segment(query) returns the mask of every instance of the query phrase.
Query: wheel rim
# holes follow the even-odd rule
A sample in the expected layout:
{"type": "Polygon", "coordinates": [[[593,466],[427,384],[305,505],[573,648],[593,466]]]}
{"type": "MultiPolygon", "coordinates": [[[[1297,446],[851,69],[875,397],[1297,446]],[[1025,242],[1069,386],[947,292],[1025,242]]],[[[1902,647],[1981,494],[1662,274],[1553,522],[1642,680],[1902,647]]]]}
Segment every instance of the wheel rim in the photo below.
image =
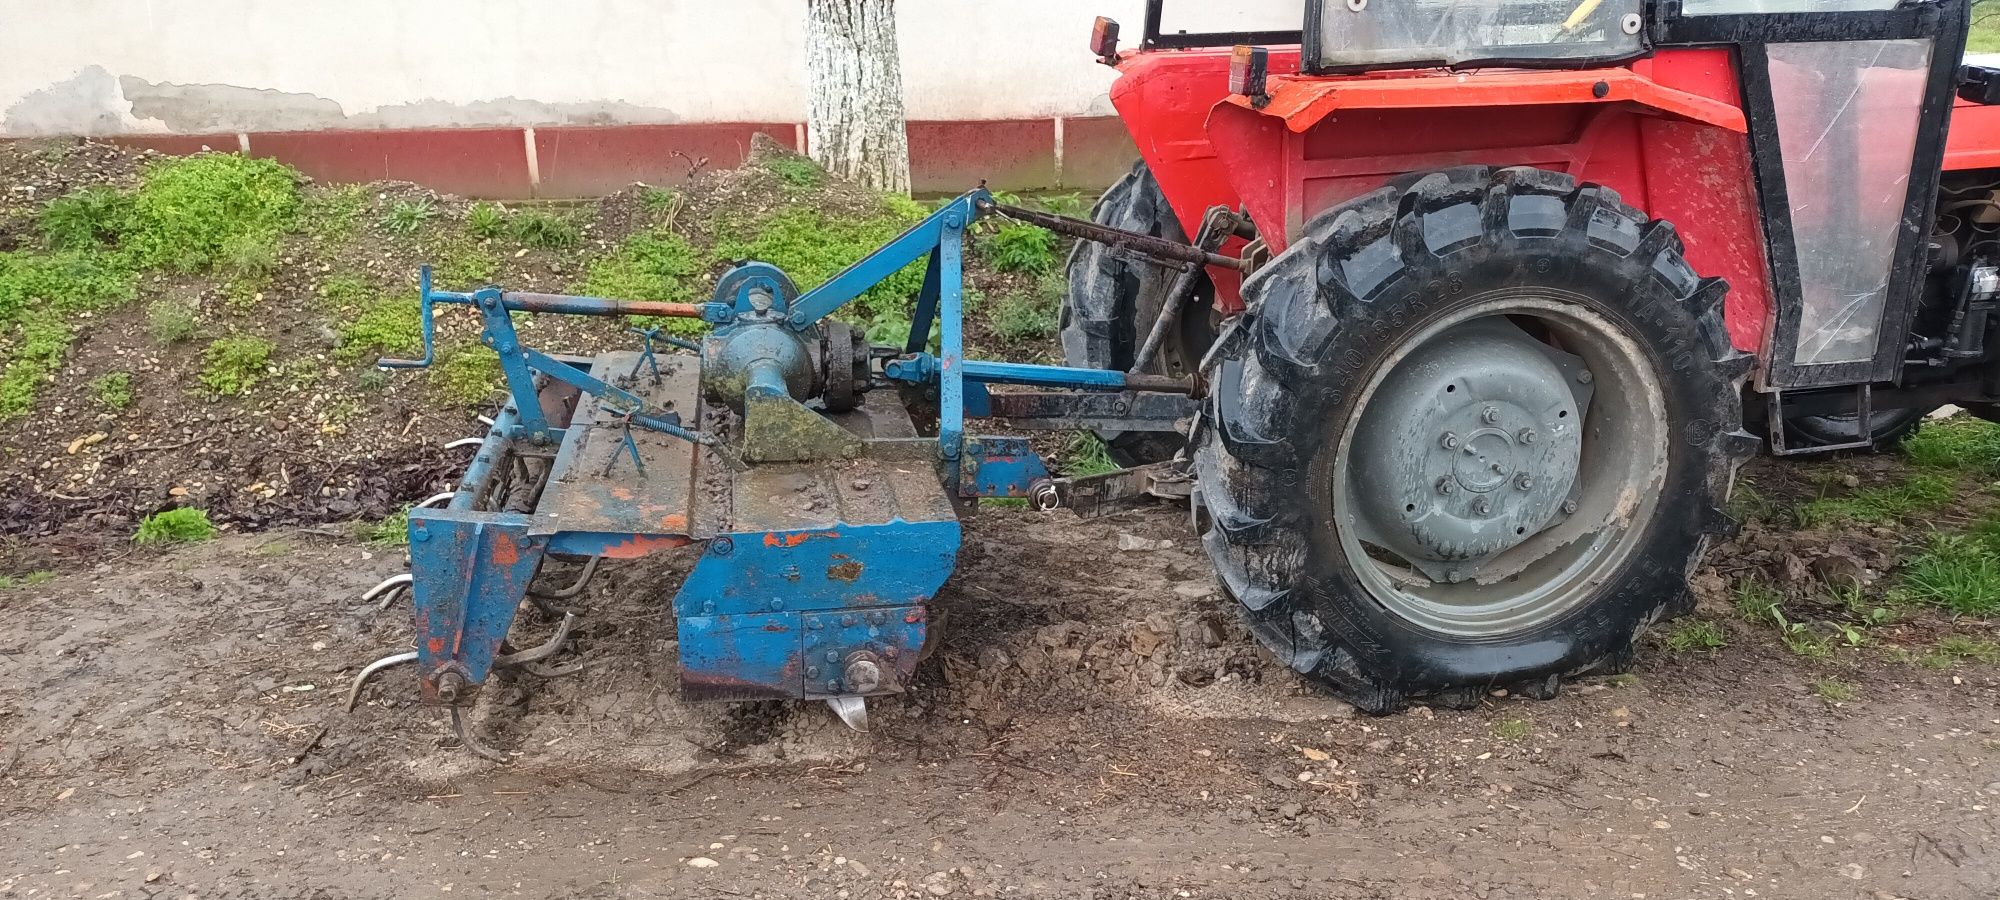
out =
{"type": "Polygon", "coordinates": [[[1463,638],[1490,638],[1534,629],[1574,611],[1641,546],[1665,477],[1669,426],[1663,392],[1649,356],[1625,330],[1561,291],[1538,290],[1488,293],[1430,322],[1376,366],[1348,420],[1339,423],[1338,452],[1332,455],[1333,517],[1340,552],[1362,586],[1386,611],[1422,628],[1463,638]]]}

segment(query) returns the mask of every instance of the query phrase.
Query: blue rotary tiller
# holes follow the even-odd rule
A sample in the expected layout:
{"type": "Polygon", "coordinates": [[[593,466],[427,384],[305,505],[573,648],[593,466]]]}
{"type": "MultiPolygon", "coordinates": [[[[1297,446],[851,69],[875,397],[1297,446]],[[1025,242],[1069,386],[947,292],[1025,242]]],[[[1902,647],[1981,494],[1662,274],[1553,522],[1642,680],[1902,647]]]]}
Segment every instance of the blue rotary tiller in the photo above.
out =
{"type": "MultiPolygon", "coordinates": [[[[723,274],[707,303],[671,303],[509,292],[493,286],[464,293],[432,289],[428,272],[422,278],[423,359],[382,361],[385,368],[423,367],[433,359],[433,310],[440,304],[470,306],[483,317],[483,343],[499,355],[510,395],[455,491],[410,512],[411,573],[383,585],[409,584],[415,607],[416,650],[368,666],[354,688],[389,664],[415,661],[424,701],[451,706],[466,745],[485,754],[458,716],[496,669],[516,666],[545,671],[573,622],[557,601],[578,591],[601,560],[626,560],[696,544],[700,555],[673,596],[682,690],[691,700],[824,699],[854,727],[865,727],[864,697],[902,691],[910,681],[927,634],[931,600],[953,571],[960,542],[959,513],[981,497],[1029,498],[1037,508],[1109,509],[1146,494],[1174,494],[1185,480],[1166,464],[1086,479],[1055,478],[1023,437],[967,435],[967,418],[1003,418],[1014,428],[1178,431],[1195,412],[1190,381],[1087,369],[968,360],[963,355],[961,256],[965,231],[979,216],[1008,209],[979,189],[957,199],[814,290],[800,292],[782,270],[747,261],[723,274]],[[712,327],[699,342],[641,329],[635,348],[586,358],[549,355],[521,344],[512,316],[521,313],[698,318],[712,327]],[[928,266],[906,343],[876,348],[834,314],[882,280],[923,259],[928,266]],[[532,649],[508,645],[517,610],[530,599],[561,614],[554,638],[532,649]],[[582,574],[567,588],[537,585],[537,574],[551,557],[581,562],[582,574]]],[[[1139,252],[1178,253],[1187,269],[1199,264],[1196,247],[1160,244],[1139,252]]]]}

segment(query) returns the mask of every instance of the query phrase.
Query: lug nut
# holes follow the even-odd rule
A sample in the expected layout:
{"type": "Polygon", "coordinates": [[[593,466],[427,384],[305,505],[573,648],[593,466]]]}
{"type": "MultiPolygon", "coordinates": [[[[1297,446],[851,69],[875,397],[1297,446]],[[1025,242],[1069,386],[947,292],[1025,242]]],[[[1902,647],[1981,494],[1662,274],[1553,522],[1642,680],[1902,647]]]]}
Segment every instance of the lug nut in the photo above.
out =
{"type": "Polygon", "coordinates": [[[1493,406],[1486,406],[1481,413],[1481,421],[1486,424],[1492,424],[1496,422],[1499,416],[1499,411],[1497,407],[1493,406]]]}
{"type": "Polygon", "coordinates": [[[1483,516],[1491,514],[1491,506],[1488,500],[1482,498],[1475,503],[1474,510],[1476,514],[1483,516]]]}
{"type": "Polygon", "coordinates": [[[1532,477],[1525,473],[1521,473],[1516,476],[1514,483],[1516,488],[1523,491],[1532,490],[1534,483],[1532,477]]]}
{"type": "Polygon", "coordinates": [[[1566,514],[1574,514],[1578,508],[1578,504],[1573,500],[1565,500],[1561,505],[1562,512],[1566,514]]]}
{"type": "Polygon", "coordinates": [[[1442,495],[1451,495],[1455,490],[1452,480],[1448,477],[1442,477],[1436,483],[1436,492],[1442,495]]]}
{"type": "Polygon", "coordinates": [[[1590,371],[1586,370],[1578,373],[1576,378],[1579,383],[1588,384],[1593,381],[1593,376],[1590,371]]]}
{"type": "Polygon", "coordinates": [[[1446,432],[1441,437],[1439,442],[1441,447],[1446,450],[1455,450],[1459,448],[1460,444],[1460,440],[1456,434],[1451,432],[1446,432]]]}
{"type": "Polygon", "coordinates": [[[1532,444],[1538,439],[1538,435],[1532,428],[1523,428],[1517,434],[1517,440],[1523,444],[1532,444]]]}

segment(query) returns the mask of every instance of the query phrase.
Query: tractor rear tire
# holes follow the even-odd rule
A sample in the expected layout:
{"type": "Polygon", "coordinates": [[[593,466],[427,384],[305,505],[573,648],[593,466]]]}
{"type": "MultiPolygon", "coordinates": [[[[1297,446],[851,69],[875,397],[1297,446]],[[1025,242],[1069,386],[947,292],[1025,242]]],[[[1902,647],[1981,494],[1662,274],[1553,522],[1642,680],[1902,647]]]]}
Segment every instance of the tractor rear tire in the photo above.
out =
{"type": "Polygon", "coordinates": [[[1242,604],[1253,632],[1286,664],[1369,714],[1389,714],[1416,700],[1465,708],[1500,687],[1538,699],[1553,696],[1565,676],[1623,670],[1646,627],[1692,609],[1688,580],[1713,536],[1731,527],[1722,510],[1737,469],[1760,444],[1741,428],[1740,392],[1753,358],[1732,348],[1722,323],[1723,282],[1695,275],[1670,224],[1647,220],[1608,189],[1542,169],[1466,167],[1405,177],[1314,217],[1286,250],[1245,284],[1246,313],[1225,330],[1204,374],[1213,389],[1194,435],[1198,523],[1225,590],[1242,604]]]}
{"type": "MultiPolygon", "coordinates": [[[[1059,322],[1065,364],[1075,367],[1127,371],[1158,316],[1177,273],[1175,268],[1144,256],[1091,241],[1077,241],[1067,262],[1068,287],[1059,322]]],[[[1188,237],[1143,160],[1101,196],[1092,209],[1092,220],[1102,225],[1140,232],[1185,244],[1188,237]]],[[[1170,335],[1146,370],[1177,377],[1193,372],[1214,334],[1209,318],[1214,290],[1204,276],[1184,310],[1180,329],[1170,335]]],[[[1186,444],[1184,435],[1169,432],[1127,432],[1102,434],[1115,460],[1126,466],[1173,458],[1186,444]]]]}

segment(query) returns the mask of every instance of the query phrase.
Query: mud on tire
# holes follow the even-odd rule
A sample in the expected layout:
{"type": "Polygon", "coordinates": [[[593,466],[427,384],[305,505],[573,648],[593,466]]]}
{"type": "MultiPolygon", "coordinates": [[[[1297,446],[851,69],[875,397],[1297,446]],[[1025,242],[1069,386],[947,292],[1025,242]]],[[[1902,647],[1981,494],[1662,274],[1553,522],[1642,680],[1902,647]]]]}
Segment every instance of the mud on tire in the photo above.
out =
{"type": "MultiPolygon", "coordinates": [[[[1627,667],[1637,639],[1650,624],[1691,610],[1688,579],[1712,535],[1729,527],[1722,509],[1737,468],[1760,443],[1741,429],[1741,387],[1753,359],[1731,347],[1722,321],[1723,282],[1695,275],[1670,224],[1647,220],[1610,190],[1541,169],[1470,167],[1410,176],[1322,213],[1306,224],[1293,245],[1244,285],[1248,311],[1227,329],[1202,365],[1212,393],[1193,437],[1199,486],[1196,508],[1204,542],[1226,590],[1241,603],[1254,634],[1294,669],[1369,713],[1392,713],[1414,699],[1467,707],[1496,686],[1541,699],[1553,695],[1565,676],[1627,667]],[[1658,498],[1637,512],[1606,513],[1628,548],[1581,585],[1549,619],[1521,629],[1471,636],[1434,628],[1394,611],[1371,588],[1344,546],[1333,461],[1367,402],[1365,386],[1390,377],[1398,349],[1430,326],[1514,291],[1547,296],[1611,325],[1664,411],[1649,469],[1658,498]]],[[[1581,429],[1571,435],[1584,458],[1610,438],[1579,411],[1581,429]]]]}

